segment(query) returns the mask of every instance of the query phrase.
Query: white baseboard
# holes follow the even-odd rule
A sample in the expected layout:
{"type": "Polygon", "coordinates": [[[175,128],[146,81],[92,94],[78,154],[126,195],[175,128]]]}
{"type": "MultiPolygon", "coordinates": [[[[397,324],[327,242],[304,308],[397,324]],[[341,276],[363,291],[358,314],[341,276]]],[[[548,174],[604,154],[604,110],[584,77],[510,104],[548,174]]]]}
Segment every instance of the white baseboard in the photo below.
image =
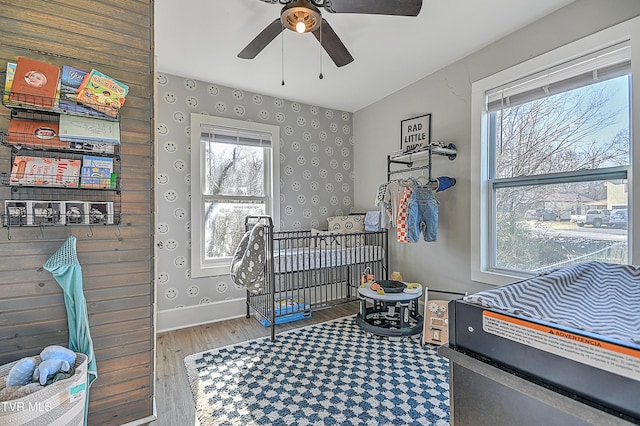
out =
{"type": "Polygon", "coordinates": [[[167,310],[157,312],[156,334],[158,333],[226,320],[245,316],[246,312],[245,298],[234,299],[167,310]]]}

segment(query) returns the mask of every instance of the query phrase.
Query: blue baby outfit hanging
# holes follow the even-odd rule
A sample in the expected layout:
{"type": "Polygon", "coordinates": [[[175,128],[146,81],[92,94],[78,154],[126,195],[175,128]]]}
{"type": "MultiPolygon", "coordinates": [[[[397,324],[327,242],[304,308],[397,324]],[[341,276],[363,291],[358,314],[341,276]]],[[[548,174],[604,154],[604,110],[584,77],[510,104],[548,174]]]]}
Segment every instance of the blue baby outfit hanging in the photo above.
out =
{"type": "Polygon", "coordinates": [[[97,377],[97,368],[90,331],[85,298],[82,287],[82,273],[76,252],[76,240],[75,236],[69,236],[65,243],[44,263],[44,268],[52,274],[64,292],[64,297],[67,314],[69,333],[69,349],[87,355],[88,368],[87,391],[85,410],[85,425],[87,416],[89,397],[88,393],[89,387],[97,377]]]}
{"type": "Polygon", "coordinates": [[[408,241],[414,243],[419,242],[421,231],[423,235],[426,242],[433,242],[437,240],[438,217],[438,210],[439,202],[435,197],[430,187],[421,187],[417,184],[416,180],[412,179],[414,189],[407,205],[407,215],[406,224],[408,241]]]}

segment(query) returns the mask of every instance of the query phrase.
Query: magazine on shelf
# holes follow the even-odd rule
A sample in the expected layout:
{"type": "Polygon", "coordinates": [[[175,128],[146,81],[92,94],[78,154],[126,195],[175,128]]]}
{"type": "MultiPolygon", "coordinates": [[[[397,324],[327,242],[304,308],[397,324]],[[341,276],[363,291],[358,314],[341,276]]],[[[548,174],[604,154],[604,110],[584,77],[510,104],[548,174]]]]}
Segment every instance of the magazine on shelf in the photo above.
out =
{"type": "Polygon", "coordinates": [[[59,107],[63,112],[69,112],[80,113],[98,117],[106,117],[103,113],[79,104],[77,98],[79,87],[84,79],[88,72],[69,65],[63,65],[61,70],[60,85],[61,83],[59,107]]]}
{"type": "Polygon", "coordinates": [[[60,139],[63,141],[69,141],[82,142],[86,141],[93,142],[100,142],[116,144],[120,144],[120,129],[118,121],[112,121],[89,117],[69,115],[60,115],[60,139]]]}
{"type": "Polygon", "coordinates": [[[58,123],[50,122],[27,120],[13,118],[10,122],[6,137],[5,142],[12,145],[17,145],[45,149],[49,148],[66,149],[70,147],[70,142],[60,141],[59,134],[59,127],[58,123]]]}
{"type": "Polygon", "coordinates": [[[58,88],[60,73],[60,67],[24,57],[20,57],[17,63],[14,76],[9,95],[9,103],[16,102],[22,105],[36,106],[48,109],[53,109],[56,104],[56,93],[58,88]]]}
{"type": "Polygon", "coordinates": [[[80,173],[81,161],[70,159],[37,157],[20,155],[15,157],[9,181],[10,185],[56,186],[57,187],[78,187],[80,173]]]}
{"type": "Polygon", "coordinates": [[[117,117],[119,110],[124,103],[129,90],[128,86],[106,75],[93,68],[84,78],[78,89],[77,101],[81,103],[105,114],[111,117],[117,117]]]}
{"type": "Polygon", "coordinates": [[[81,178],[81,186],[85,188],[112,188],[112,181],[111,176],[113,172],[113,158],[107,157],[88,156],[83,156],[81,178]]]}

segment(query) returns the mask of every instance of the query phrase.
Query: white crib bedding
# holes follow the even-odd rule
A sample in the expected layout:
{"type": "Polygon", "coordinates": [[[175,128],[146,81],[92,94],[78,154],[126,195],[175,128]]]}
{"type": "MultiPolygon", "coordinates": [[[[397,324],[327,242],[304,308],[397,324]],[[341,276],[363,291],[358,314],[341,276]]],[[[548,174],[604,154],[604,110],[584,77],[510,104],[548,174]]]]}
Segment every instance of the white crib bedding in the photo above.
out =
{"type": "Polygon", "coordinates": [[[534,278],[484,291],[464,297],[464,301],[485,307],[498,309],[515,314],[538,319],[580,329],[623,341],[640,343],[640,314],[637,309],[640,304],[640,269],[630,265],[617,265],[594,261],[581,263],[550,271],[534,278]]]}
{"type": "Polygon", "coordinates": [[[365,245],[365,246],[340,248],[336,249],[311,248],[307,247],[294,249],[278,250],[274,252],[274,273],[278,274],[283,273],[346,266],[382,260],[384,256],[384,250],[382,246],[365,245]]]}

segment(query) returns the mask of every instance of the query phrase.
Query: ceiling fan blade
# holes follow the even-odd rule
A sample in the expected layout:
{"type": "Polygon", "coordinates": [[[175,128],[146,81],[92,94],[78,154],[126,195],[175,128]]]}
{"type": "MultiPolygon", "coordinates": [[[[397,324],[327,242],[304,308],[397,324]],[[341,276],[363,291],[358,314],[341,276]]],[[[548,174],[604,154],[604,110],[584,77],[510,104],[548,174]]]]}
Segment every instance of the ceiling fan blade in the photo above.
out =
{"type": "Polygon", "coordinates": [[[313,34],[334,62],[338,68],[350,63],[354,60],[353,58],[333,29],[325,19],[322,19],[321,27],[312,32],[313,34]]]}
{"type": "Polygon", "coordinates": [[[422,0],[324,0],[324,9],[331,13],[348,13],[371,14],[409,16],[417,16],[421,10],[422,4],[422,0]]]}
{"type": "Polygon", "coordinates": [[[253,59],[278,35],[283,31],[283,27],[279,17],[270,24],[251,41],[238,55],[239,58],[248,59],[253,59]]]}

